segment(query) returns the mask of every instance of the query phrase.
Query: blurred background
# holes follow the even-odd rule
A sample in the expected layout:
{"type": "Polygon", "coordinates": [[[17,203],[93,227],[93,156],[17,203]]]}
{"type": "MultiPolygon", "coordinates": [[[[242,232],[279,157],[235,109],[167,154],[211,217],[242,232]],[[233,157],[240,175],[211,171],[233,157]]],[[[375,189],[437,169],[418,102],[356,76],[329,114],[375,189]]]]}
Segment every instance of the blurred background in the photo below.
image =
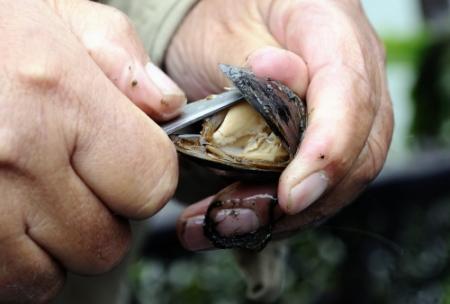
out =
{"type": "MultiPolygon", "coordinates": [[[[387,163],[382,173],[356,202],[320,227],[305,232],[289,240],[290,250],[287,259],[288,266],[282,297],[275,303],[421,303],[450,303],[450,82],[450,25],[449,0],[420,1],[416,0],[363,0],[366,13],[386,45],[389,84],[395,110],[396,124],[392,146],[387,163]]],[[[147,237],[148,248],[144,247],[128,272],[132,285],[132,303],[250,303],[245,297],[245,283],[229,251],[223,251],[192,254],[180,249],[173,230],[164,226],[156,218],[150,225],[150,233],[147,237]]]]}

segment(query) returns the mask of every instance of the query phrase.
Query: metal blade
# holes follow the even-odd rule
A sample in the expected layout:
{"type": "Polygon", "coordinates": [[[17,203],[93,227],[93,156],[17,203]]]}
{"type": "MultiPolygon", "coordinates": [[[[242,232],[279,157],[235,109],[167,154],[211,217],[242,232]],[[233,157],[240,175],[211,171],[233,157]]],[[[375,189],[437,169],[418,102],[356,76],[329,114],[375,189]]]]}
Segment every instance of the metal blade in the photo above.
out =
{"type": "Polygon", "coordinates": [[[162,129],[169,135],[205,118],[224,109],[240,100],[243,97],[239,90],[233,88],[232,90],[197,101],[187,104],[180,115],[173,120],[161,125],[162,129]]]}

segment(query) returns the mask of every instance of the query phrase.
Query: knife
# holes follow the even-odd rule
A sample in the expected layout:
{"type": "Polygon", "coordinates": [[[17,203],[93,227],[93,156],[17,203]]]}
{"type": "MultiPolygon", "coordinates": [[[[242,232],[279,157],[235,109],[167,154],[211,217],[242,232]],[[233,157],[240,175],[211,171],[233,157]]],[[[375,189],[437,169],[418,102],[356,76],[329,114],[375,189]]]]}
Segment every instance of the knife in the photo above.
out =
{"type": "Polygon", "coordinates": [[[242,99],[243,97],[239,90],[235,88],[217,95],[208,96],[204,99],[192,102],[186,105],[178,117],[168,122],[161,125],[162,129],[169,135],[170,135],[186,127],[228,107],[233,104],[242,99]]]}

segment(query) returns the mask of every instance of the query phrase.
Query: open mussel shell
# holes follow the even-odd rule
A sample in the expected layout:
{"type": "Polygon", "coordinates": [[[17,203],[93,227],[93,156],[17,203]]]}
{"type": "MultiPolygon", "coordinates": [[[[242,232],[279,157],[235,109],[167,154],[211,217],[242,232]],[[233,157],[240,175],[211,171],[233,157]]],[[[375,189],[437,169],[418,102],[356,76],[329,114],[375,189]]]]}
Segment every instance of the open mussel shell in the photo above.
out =
{"type": "Polygon", "coordinates": [[[307,122],[306,105],[291,89],[277,81],[256,77],[251,71],[228,65],[220,65],[221,70],[242,94],[244,99],[261,115],[274,134],[278,137],[289,155],[289,159],[282,161],[274,161],[254,160],[243,158],[237,158],[221,151],[220,147],[216,147],[207,140],[207,135],[215,131],[223,120],[220,114],[206,119],[203,125],[203,130],[195,134],[178,134],[171,137],[178,151],[203,166],[215,169],[218,174],[235,177],[239,179],[270,179],[278,176],[293,158],[302,138],[307,122]]]}

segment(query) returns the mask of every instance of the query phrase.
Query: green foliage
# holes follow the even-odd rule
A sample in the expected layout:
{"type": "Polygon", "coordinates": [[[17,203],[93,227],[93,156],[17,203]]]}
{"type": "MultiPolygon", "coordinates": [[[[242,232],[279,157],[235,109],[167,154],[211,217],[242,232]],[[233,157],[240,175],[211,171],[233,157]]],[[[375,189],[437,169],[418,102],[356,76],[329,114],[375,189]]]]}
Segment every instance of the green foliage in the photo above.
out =
{"type": "Polygon", "coordinates": [[[387,64],[398,63],[402,63],[417,64],[420,60],[424,51],[430,40],[430,35],[424,31],[414,36],[407,37],[403,37],[393,36],[383,37],[383,42],[386,50],[387,64]]]}

